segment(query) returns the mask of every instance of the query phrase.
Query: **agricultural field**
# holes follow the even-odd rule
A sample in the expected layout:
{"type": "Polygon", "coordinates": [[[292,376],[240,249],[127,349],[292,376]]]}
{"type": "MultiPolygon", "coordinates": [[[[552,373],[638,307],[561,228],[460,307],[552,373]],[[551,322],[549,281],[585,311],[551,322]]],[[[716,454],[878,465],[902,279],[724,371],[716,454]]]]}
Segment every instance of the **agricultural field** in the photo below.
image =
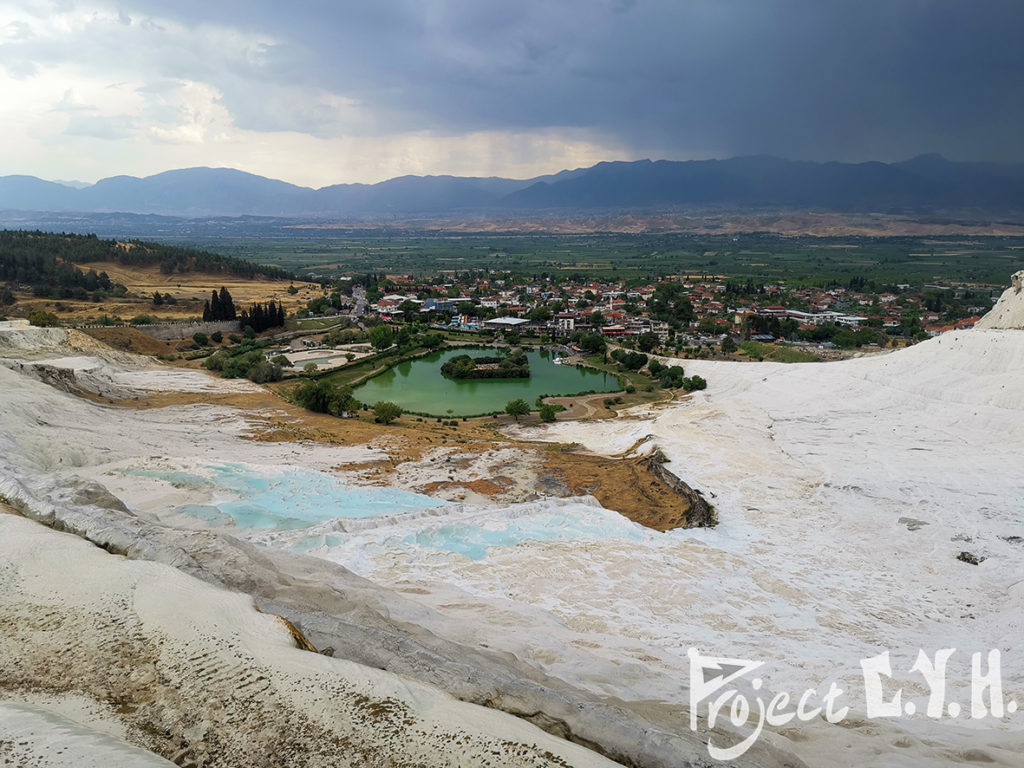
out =
{"type": "Polygon", "coordinates": [[[795,237],[766,234],[695,235],[685,234],[446,235],[421,233],[337,233],[330,230],[302,230],[299,236],[282,227],[277,237],[167,238],[163,241],[282,267],[315,280],[368,272],[420,276],[485,268],[533,275],[556,274],[587,279],[645,282],[666,275],[717,275],[768,282],[783,280],[793,286],[848,282],[853,277],[861,277],[879,284],[898,283],[958,282],[1001,286],[1024,259],[1024,238],[1004,237],[845,237],[841,238],[795,237]]]}

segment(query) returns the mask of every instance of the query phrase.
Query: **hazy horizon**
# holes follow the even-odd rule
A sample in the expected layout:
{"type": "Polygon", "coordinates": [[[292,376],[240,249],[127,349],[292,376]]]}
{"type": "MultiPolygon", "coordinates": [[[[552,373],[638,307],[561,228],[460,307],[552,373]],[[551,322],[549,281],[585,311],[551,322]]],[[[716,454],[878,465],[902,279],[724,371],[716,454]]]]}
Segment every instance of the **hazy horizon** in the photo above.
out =
{"type": "MultiPolygon", "coordinates": [[[[47,178],[37,174],[0,174],[0,178],[13,175],[22,175],[33,176],[42,180],[78,189],[95,184],[106,179],[122,177],[146,178],[176,171],[195,170],[201,169],[234,171],[266,178],[316,190],[331,186],[350,184],[365,184],[370,185],[408,176],[433,177],[471,177],[442,171],[428,174],[403,174],[367,182],[350,182],[340,181],[314,186],[283,178],[269,176],[235,166],[220,165],[222,166],[195,166],[176,168],[167,168],[140,176],[128,173],[115,173],[92,180],[47,178]]],[[[620,161],[608,160],[599,160],[590,165],[571,168],[552,168],[530,176],[512,177],[489,176],[479,178],[502,178],[518,181],[527,181],[537,177],[553,175],[567,171],[584,170],[600,162],[637,162],[650,161],[689,162],[689,160],[680,160],[662,157],[639,157],[629,160],[620,161]]],[[[799,161],[776,155],[761,155],[792,162],[806,162],[825,163],[838,162],[851,164],[879,162],[887,162],[870,159],[859,161],[841,161],[831,160],[799,161]]],[[[929,155],[939,155],[940,153],[920,152],[911,156],[888,162],[888,164],[908,161],[918,157],[929,155]]],[[[718,157],[694,159],[694,161],[709,160],[722,161],[754,156],[752,155],[740,155],[729,157],[718,157]]],[[[996,163],[1000,161],[981,161],[961,160],[940,155],[945,160],[953,163],[968,162],[990,162],[996,163]]],[[[1012,161],[1007,164],[1022,164],[1012,161]]]]}

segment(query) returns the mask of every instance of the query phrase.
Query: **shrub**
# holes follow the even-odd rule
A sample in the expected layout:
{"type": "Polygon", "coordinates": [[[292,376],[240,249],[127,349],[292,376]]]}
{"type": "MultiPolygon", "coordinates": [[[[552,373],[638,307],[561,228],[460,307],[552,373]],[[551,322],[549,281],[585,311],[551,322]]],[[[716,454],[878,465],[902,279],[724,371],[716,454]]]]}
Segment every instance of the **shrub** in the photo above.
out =
{"type": "Polygon", "coordinates": [[[222,371],[224,367],[231,358],[230,353],[226,350],[221,349],[216,352],[205,360],[204,367],[209,370],[222,371]]]}
{"type": "Polygon", "coordinates": [[[403,409],[398,405],[389,401],[379,401],[373,405],[373,412],[375,416],[375,421],[385,424],[389,424],[402,415],[403,409]]]}
{"type": "Polygon", "coordinates": [[[247,377],[256,383],[264,383],[272,381],[280,381],[282,377],[282,367],[271,362],[264,361],[257,364],[250,369],[247,377]]]}
{"type": "Polygon", "coordinates": [[[223,335],[221,331],[214,331],[210,336],[211,340],[216,343],[220,343],[223,339],[223,335]]]}
{"type": "Polygon", "coordinates": [[[541,404],[539,411],[540,419],[544,422],[552,422],[556,421],[556,416],[557,410],[555,406],[550,404],[541,404]]]}
{"type": "Polygon", "coordinates": [[[60,320],[52,313],[46,312],[42,310],[35,310],[29,313],[28,318],[30,325],[42,327],[56,327],[60,326],[60,320]]]}
{"type": "Polygon", "coordinates": [[[192,337],[194,342],[200,346],[205,346],[209,344],[209,339],[205,333],[200,332],[196,332],[192,337]]]}
{"type": "Polygon", "coordinates": [[[697,391],[706,389],[707,385],[706,380],[699,376],[691,376],[693,377],[684,378],[682,382],[683,388],[687,391],[697,391]]]}

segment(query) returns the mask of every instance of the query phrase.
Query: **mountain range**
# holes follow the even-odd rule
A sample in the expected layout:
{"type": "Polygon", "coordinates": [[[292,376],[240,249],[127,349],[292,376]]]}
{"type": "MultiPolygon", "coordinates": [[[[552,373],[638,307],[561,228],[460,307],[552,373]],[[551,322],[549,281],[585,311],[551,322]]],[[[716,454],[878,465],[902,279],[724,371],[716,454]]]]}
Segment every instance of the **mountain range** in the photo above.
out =
{"type": "Polygon", "coordinates": [[[25,175],[0,176],[0,210],[33,211],[117,212],[179,216],[267,216],[333,218],[397,215],[513,212],[622,210],[649,211],[712,206],[738,209],[793,208],[844,211],[898,212],[968,208],[999,212],[1024,210],[1024,164],[951,162],[938,155],[922,155],[907,161],[894,163],[797,162],[766,156],[739,157],[726,160],[603,162],[594,166],[526,180],[444,176],[403,176],[375,184],[342,184],[313,189],[228,168],[193,168],[168,171],[147,177],[115,176],[84,186],[71,182],[52,182],[25,175]]]}

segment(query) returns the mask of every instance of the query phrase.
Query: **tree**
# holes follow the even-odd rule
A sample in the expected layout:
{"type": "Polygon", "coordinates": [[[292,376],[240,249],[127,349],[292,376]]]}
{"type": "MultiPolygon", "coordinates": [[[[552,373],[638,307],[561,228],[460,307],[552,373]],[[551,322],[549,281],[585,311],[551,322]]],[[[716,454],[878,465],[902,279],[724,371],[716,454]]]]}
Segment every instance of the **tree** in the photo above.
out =
{"type": "Polygon", "coordinates": [[[219,302],[221,310],[223,316],[219,319],[230,321],[236,319],[236,310],[231,295],[223,285],[219,295],[219,302]]]}
{"type": "Polygon", "coordinates": [[[15,303],[15,298],[13,294],[9,289],[5,287],[0,294],[0,304],[5,305],[11,305],[15,303]]]}
{"type": "Polygon", "coordinates": [[[731,335],[725,335],[721,342],[721,349],[724,354],[731,354],[737,352],[737,344],[731,335]]]}
{"type": "Polygon", "coordinates": [[[510,415],[512,415],[517,422],[520,415],[527,415],[530,411],[530,406],[523,398],[518,398],[507,402],[505,408],[505,412],[510,415]]]}
{"type": "Polygon", "coordinates": [[[393,333],[390,327],[386,325],[379,325],[371,329],[369,336],[370,343],[377,351],[382,351],[392,346],[393,340],[393,333]]]}
{"type": "Polygon", "coordinates": [[[555,405],[545,403],[540,406],[539,411],[540,419],[544,422],[552,422],[556,421],[556,417],[557,409],[555,405]]]}
{"type": "Polygon", "coordinates": [[[643,352],[648,353],[658,346],[659,338],[656,333],[649,331],[639,335],[637,338],[637,347],[643,352]]]}
{"type": "Polygon", "coordinates": [[[579,343],[580,348],[586,352],[593,354],[602,353],[606,351],[607,345],[605,337],[599,333],[587,333],[580,336],[579,343]]]}
{"type": "Polygon", "coordinates": [[[379,401],[372,406],[376,421],[386,425],[392,422],[403,414],[403,409],[395,403],[388,401],[379,401]]]}

